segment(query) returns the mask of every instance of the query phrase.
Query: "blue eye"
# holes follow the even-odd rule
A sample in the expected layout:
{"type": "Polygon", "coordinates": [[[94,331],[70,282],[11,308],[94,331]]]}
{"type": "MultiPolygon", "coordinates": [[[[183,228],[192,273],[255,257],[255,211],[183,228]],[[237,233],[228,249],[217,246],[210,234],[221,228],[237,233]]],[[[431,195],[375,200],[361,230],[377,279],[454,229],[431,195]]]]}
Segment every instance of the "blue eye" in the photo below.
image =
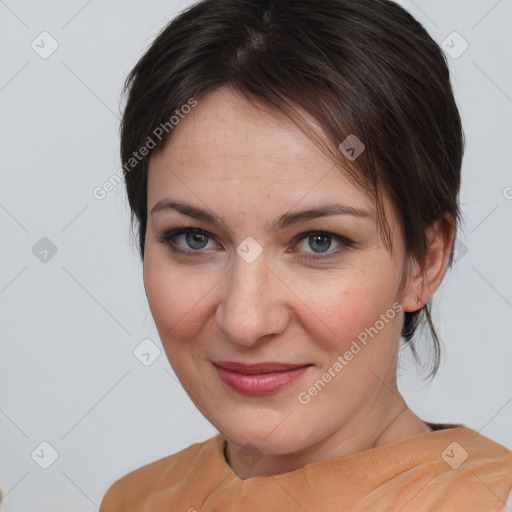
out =
{"type": "Polygon", "coordinates": [[[335,256],[342,252],[344,249],[352,247],[352,242],[345,238],[335,234],[323,231],[311,231],[299,235],[298,242],[301,242],[306,239],[309,247],[313,249],[313,255],[305,256],[301,256],[301,258],[312,260],[318,260],[327,259],[335,256]],[[333,238],[339,244],[337,249],[327,252],[331,246],[333,238]]]}
{"type": "Polygon", "coordinates": [[[159,239],[159,241],[168,245],[173,252],[180,253],[184,253],[193,256],[203,256],[203,254],[198,251],[204,249],[210,236],[207,232],[194,228],[177,228],[179,229],[174,229],[163,234],[159,239]],[[176,241],[180,236],[184,236],[184,240],[188,247],[184,247],[176,243],[176,241]]]}
{"type": "MultiPolygon", "coordinates": [[[[204,257],[206,252],[211,251],[203,251],[207,246],[212,237],[208,232],[195,228],[187,227],[183,227],[168,231],[158,238],[160,242],[166,244],[175,253],[179,253],[186,256],[199,257],[204,257]],[[181,236],[183,240],[182,245],[177,242],[181,236]]],[[[292,251],[310,255],[298,256],[302,259],[311,260],[321,260],[331,258],[338,255],[345,249],[354,246],[350,240],[335,234],[323,231],[310,231],[300,234],[296,239],[295,245],[307,239],[309,247],[314,251],[292,251]],[[329,251],[331,247],[333,238],[337,242],[338,246],[336,249],[329,251]]]]}

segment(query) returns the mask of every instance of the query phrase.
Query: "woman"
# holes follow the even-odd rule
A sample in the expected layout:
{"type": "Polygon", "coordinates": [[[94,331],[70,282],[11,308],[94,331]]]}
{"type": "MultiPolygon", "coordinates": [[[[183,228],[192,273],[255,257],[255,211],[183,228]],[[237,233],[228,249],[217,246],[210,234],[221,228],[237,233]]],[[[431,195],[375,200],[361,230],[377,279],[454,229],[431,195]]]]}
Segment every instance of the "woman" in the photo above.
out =
{"type": "Polygon", "coordinates": [[[512,452],[464,425],[436,425],[416,416],[398,392],[396,374],[400,337],[415,352],[415,332],[423,317],[429,324],[434,344],[431,377],[439,366],[439,343],[430,315],[430,301],[453,259],[453,244],[460,218],[458,198],[464,141],[445,58],[423,27],[398,5],[386,0],[203,0],[178,16],[163,30],[127,78],[129,94],[122,123],[121,152],[132,218],[137,220],[146,294],[167,358],[192,401],[220,434],[134,471],[114,483],[103,498],[101,511],[225,510],[496,511],[503,507],[512,482],[512,452]]]}

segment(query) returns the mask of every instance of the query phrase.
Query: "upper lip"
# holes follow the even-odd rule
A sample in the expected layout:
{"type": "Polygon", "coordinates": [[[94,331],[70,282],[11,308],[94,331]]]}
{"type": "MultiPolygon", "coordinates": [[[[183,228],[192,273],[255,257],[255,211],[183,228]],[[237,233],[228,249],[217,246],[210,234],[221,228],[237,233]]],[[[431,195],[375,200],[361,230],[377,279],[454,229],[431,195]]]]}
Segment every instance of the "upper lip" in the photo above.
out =
{"type": "Polygon", "coordinates": [[[287,371],[311,365],[308,363],[301,363],[295,364],[291,363],[271,362],[263,362],[251,364],[231,361],[212,361],[215,365],[223,368],[229,370],[244,374],[256,374],[269,373],[283,371],[287,371]]]}

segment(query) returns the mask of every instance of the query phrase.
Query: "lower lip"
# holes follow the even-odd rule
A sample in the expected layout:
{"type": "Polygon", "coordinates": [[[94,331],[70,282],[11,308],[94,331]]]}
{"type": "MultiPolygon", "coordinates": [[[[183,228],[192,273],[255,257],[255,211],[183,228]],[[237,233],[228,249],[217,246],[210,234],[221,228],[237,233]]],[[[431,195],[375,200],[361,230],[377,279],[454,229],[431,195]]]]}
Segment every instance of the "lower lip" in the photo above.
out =
{"type": "Polygon", "coordinates": [[[292,370],[253,375],[243,374],[222,368],[214,365],[221,380],[233,389],[241,393],[256,395],[272,393],[288,385],[302,375],[310,366],[302,367],[292,370]]]}

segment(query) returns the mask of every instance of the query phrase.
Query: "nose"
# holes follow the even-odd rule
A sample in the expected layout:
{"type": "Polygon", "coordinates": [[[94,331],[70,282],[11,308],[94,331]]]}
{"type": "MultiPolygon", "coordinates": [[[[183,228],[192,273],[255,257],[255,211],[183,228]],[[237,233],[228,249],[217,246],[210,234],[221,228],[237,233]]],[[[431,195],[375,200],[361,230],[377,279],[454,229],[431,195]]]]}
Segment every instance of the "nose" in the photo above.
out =
{"type": "Polygon", "coordinates": [[[237,254],[235,255],[233,267],[225,279],[216,312],[216,322],[218,327],[231,342],[238,345],[249,347],[270,336],[279,334],[285,330],[289,320],[289,310],[286,304],[285,294],[290,293],[286,285],[269,265],[264,251],[256,260],[249,263],[237,254]]]}

